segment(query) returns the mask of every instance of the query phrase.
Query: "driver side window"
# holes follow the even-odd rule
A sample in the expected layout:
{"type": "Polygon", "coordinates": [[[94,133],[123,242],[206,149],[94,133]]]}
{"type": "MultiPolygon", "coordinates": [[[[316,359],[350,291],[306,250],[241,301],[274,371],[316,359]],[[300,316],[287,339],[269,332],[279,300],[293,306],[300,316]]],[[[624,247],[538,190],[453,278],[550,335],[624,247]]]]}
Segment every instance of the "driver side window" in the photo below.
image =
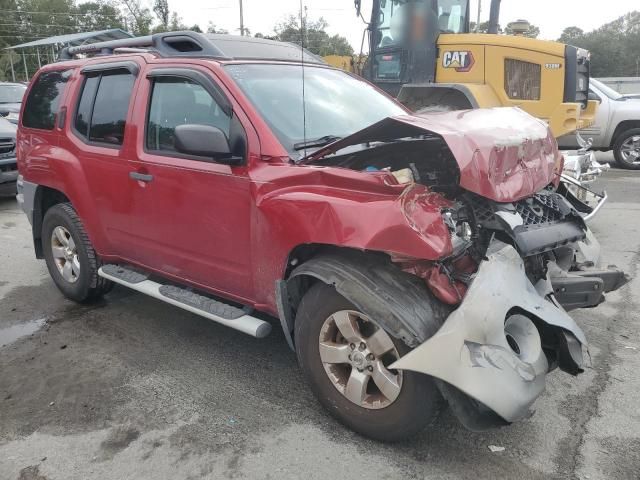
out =
{"type": "Polygon", "coordinates": [[[220,107],[214,98],[199,84],[187,78],[166,76],[154,78],[153,83],[147,123],[146,142],[146,148],[151,151],[170,152],[176,152],[175,143],[175,128],[180,125],[188,124],[205,125],[217,127],[229,138],[231,119],[220,107]]]}

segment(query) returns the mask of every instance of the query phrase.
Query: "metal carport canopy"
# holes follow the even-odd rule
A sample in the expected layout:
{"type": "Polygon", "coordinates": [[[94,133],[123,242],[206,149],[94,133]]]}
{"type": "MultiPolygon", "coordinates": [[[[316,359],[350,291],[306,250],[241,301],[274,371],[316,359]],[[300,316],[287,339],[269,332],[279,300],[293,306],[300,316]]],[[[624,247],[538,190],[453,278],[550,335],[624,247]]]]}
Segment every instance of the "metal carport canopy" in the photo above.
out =
{"type": "Polygon", "coordinates": [[[70,34],[54,36],[12,46],[4,48],[7,50],[21,49],[30,47],[34,47],[63,44],[67,46],[74,46],[81,45],[89,41],[94,42],[98,42],[126,38],[132,37],[133,35],[121,29],[109,29],[99,31],[85,32],[70,34]]]}
{"type": "MultiPolygon", "coordinates": [[[[92,43],[133,37],[133,35],[121,29],[111,29],[53,36],[4,48],[7,50],[22,50],[21,54],[24,66],[25,75],[28,82],[29,76],[27,66],[26,55],[33,55],[25,53],[25,49],[34,48],[38,63],[39,69],[42,65],[39,47],[50,46],[52,55],[52,61],[55,61],[56,53],[56,47],[63,46],[78,46],[88,43],[92,43]]],[[[15,83],[16,78],[13,62],[10,62],[12,78],[15,83]]]]}

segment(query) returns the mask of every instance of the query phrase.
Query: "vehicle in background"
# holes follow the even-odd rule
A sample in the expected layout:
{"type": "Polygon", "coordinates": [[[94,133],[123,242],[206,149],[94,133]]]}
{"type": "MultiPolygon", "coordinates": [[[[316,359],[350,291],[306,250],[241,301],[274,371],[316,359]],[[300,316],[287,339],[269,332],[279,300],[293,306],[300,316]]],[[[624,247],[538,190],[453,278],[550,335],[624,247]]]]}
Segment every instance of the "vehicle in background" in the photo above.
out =
{"type": "Polygon", "coordinates": [[[28,86],[22,83],[0,82],[0,116],[5,118],[12,123],[17,124],[23,98],[28,86]]]}
{"type": "MultiPolygon", "coordinates": [[[[373,0],[370,22],[367,27],[369,53],[362,75],[377,86],[395,97],[413,111],[419,111],[426,107],[447,107],[453,110],[507,106],[516,106],[547,122],[556,138],[593,123],[597,102],[589,102],[590,55],[588,51],[558,42],[534,39],[519,35],[497,35],[501,0],[492,0],[489,33],[482,34],[470,32],[470,0],[373,0]]],[[[357,12],[360,16],[360,0],[355,1],[357,12]]]]}
{"type": "Polygon", "coordinates": [[[547,375],[556,368],[574,376],[582,372],[586,335],[566,311],[601,304],[606,293],[626,283],[624,273],[614,268],[600,269],[579,260],[578,249],[590,233],[578,211],[557,191],[562,159],[548,125],[515,107],[416,115],[366,82],[328,65],[291,44],[238,36],[173,32],[73,47],[62,51],[62,61],[41,68],[31,84],[18,131],[19,201],[31,222],[36,256],[45,259],[51,277],[63,294],[79,303],[98,299],[117,283],[261,339],[272,329],[264,314],[275,317],[319,401],[342,422],[360,433],[381,440],[400,440],[433,423],[445,399],[464,426],[478,431],[529,418],[533,402],[544,392],[547,375]],[[97,57],[72,59],[93,52],[97,57]]]}
{"type": "MultiPolygon", "coordinates": [[[[615,160],[620,167],[635,170],[640,169],[640,99],[621,94],[596,79],[592,79],[589,88],[589,95],[591,99],[599,103],[594,124],[580,131],[580,135],[591,142],[591,149],[605,151],[613,150],[615,160]]],[[[573,148],[578,144],[575,135],[567,135],[558,139],[559,145],[564,148],[573,148]]]]}
{"type": "Polygon", "coordinates": [[[16,183],[18,175],[18,171],[15,151],[16,137],[16,125],[0,117],[0,196],[16,196],[16,183]]]}

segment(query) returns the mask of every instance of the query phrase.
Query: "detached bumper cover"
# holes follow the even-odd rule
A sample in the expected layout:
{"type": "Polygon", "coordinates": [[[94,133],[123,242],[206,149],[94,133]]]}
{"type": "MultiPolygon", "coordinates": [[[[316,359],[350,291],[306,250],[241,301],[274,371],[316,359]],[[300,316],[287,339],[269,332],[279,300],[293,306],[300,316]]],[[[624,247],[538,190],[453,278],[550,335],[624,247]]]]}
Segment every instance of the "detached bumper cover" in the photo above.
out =
{"type": "MultiPolygon", "coordinates": [[[[572,334],[580,345],[586,345],[585,335],[570,316],[560,307],[555,305],[543,297],[551,291],[548,282],[541,282],[537,290],[526,277],[523,261],[515,248],[494,240],[487,254],[487,260],[482,263],[460,307],[451,314],[437,333],[423,344],[390,366],[397,369],[410,370],[427,374],[450,384],[495,412],[507,422],[512,422],[528,417],[530,406],[545,389],[545,377],[549,369],[547,359],[541,347],[530,350],[525,357],[516,355],[507,342],[505,334],[505,320],[514,308],[551,326],[558,327],[572,334]]],[[[538,334],[534,328],[530,335],[534,336],[538,334]]]]}

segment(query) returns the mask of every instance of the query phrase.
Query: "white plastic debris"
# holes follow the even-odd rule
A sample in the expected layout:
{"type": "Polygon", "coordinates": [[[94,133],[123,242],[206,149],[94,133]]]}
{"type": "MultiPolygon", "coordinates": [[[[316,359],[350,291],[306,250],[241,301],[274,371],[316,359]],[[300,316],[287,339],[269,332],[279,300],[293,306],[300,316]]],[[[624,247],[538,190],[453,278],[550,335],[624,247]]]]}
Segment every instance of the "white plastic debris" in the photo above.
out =
{"type": "Polygon", "coordinates": [[[489,449],[492,453],[501,452],[505,450],[505,447],[493,445],[489,445],[488,447],[489,449]]]}

